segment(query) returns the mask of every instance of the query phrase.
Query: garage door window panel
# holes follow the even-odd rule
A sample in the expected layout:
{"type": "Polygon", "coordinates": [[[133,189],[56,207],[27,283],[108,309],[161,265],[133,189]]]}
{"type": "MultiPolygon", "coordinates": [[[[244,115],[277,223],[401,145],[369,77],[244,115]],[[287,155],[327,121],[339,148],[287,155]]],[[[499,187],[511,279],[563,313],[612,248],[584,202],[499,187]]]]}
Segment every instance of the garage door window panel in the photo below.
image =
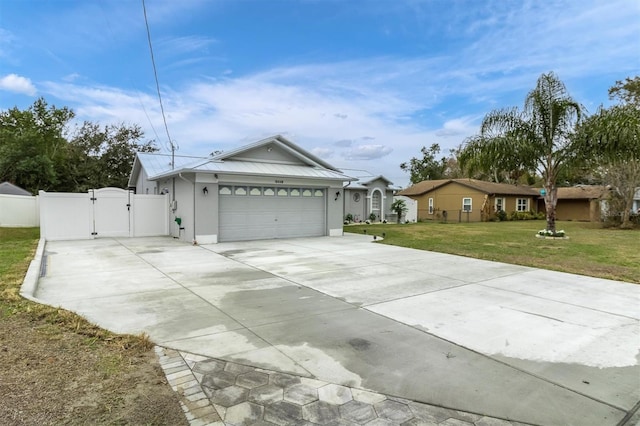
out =
{"type": "Polygon", "coordinates": [[[243,196],[247,195],[247,187],[243,186],[238,186],[234,187],[234,195],[237,196],[243,196]]]}
{"type": "Polygon", "coordinates": [[[275,194],[275,189],[271,187],[265,187],[264,190],[263,194],[266,196],[274,196],[275,194]]]}
{"type": "Polygon", "coordinates": [[[285,188],[278,188],[277,192],[277,196],[282,197],[287,197],[288,195],[288,190],[285,188]]]}
{"type": "Polygon", "coordinates": [[[219,195],[231,195],[232,193],[232,187],[228,186],[220,186],[219,191],[219,195]]]}
{"type": "Polygon", "coordinates": [[[262,188],[260,187],[251,187],[249,194],[251,196],[261,196],[262,194],[262,188]]]}

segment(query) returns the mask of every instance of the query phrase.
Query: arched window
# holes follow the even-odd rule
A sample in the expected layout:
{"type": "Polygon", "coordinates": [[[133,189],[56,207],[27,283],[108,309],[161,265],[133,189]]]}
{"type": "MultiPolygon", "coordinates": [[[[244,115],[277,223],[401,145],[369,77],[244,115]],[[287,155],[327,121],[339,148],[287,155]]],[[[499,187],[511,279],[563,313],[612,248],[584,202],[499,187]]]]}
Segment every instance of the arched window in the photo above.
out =
{"type": "Polygon", "coordinates": [[[381,195],[380,191],[376,190],[375,190],[372,195],[371,202],[371,213],[374,213],[377,217],[381,219],[382,218],[381,213],[381,203],[382,205],[381,195]]]}

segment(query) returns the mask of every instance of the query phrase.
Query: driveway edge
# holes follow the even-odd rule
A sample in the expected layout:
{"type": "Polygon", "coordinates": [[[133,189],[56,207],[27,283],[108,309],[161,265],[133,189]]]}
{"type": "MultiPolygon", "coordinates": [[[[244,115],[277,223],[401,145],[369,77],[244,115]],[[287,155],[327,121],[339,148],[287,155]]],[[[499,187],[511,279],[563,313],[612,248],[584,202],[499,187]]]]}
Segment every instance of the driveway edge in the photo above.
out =
{"type": "Polygon", "coordinates": [[[40,301],[34,296],[38,288],[38,283],[44,257],[44,251],[46,243],[45,239],[41,237],[38,244],[34,257],[29,266],[20,289],[20,295],[27,299],[40,303],[40,301]]]}

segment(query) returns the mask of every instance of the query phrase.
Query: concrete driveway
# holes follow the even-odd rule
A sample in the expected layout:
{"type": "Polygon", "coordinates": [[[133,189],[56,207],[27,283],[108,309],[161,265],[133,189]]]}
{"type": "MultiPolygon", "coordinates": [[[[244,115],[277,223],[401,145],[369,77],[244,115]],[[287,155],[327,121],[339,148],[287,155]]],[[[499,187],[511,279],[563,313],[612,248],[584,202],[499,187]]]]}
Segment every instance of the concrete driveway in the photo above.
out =
{"type": "Polygon", "coordinates": [[[43,302],[67,308],[112,331],[128,333],[147,332],[157,344],[184,351],[382,393],[420,402],[526,423],[568,425],[615,425],[631,416],[640,403],[640,286],[636,285],[372,243],[369,236],[347,234],[343,237],[264,241],[192,246],[166,238],[106,239],[46,243],[46,275],[40,279],[36,297],[43,302]]]}

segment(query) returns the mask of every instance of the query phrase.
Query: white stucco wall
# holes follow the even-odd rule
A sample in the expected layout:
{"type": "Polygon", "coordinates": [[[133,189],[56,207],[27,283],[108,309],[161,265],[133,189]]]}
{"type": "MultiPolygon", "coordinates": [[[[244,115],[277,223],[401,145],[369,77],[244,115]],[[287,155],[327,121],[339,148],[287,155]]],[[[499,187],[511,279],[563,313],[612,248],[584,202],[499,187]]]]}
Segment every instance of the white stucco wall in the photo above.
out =
{"type": "Polygon", "coordinates": [[[405,204],[408,209],[403,219],[405,221],[413,222],[417,222],[418,214],[418,204],[417,200],[412,199],[408,197],[398,195],[393,197],[394,201],[398,199],[403,200],[405,204]]]}

